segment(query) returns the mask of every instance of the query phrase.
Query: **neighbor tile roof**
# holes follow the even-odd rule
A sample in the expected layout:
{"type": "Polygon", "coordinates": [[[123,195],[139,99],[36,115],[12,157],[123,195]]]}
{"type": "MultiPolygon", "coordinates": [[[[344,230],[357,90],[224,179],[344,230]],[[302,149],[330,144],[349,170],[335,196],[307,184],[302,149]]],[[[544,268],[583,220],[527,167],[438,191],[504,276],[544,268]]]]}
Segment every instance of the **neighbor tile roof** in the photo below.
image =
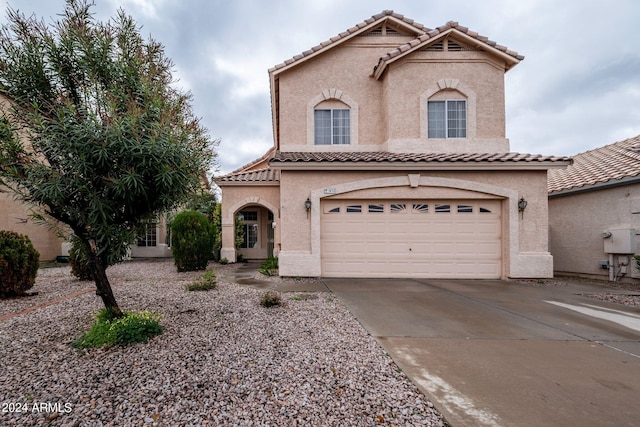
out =
{"type": "Polygon", "coordinates": [[[579,154],[573,157],[574,163],[565,169],[550,170],[548,177],[548,189],[549,193],[589,186],[632,177],[640,177],[640,135],[635,137],[614,143],[579,154]]]}
{"type": "Polygon", "coordinates": [[[549,156],[508,152],[510,153],[395,153],[379,151],[373,152],[283,152],[277,151],[269,162],[270,166],[285,163],[317,163],[321,162],[346,163],[358,162],[373,163],[407,163],[430,162],[434,163],[485,162],[505,163],[510,162],[526,163],[547,162],[570,162],[570,157],[549,156]]]}
{"type": "Polygon", "coordinates": [[[272,183],[270,182],[277,183],[280,179],[280,173],[278,170],[270,169],[263,169],[247,172],[235,172],[219,177],[214,178],[214,181],[219,184],[232,183],[272,183]]]}
{"type": "Polygon", "coordinates": [[[363,28],[385,17],[393,17],[411,26],[424,33],[428,33],[431,29],[404,16],[391,10],[385,10],[378,14],[377,14],[366,20],[323,42],[287,60],[280,64],[276,65],[269,70],[269,72],[276,71],[313,54],[314,53],[342,40],[357,32],[363,28]]]}

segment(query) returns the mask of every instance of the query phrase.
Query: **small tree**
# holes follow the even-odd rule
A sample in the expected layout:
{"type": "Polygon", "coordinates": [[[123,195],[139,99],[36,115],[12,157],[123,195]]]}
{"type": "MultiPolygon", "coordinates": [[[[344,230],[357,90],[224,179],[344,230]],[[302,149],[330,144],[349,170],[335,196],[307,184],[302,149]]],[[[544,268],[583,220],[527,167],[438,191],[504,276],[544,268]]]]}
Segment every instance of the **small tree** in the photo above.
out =
{"type": "Polygon", "coordinates": [[[195,190],[214,159],[213,144],[190,108],[191,96],[172,87],[172,63],[165,55],[163,46],[153,40],[144,41],[133,19],[120,10],[115,18],[105,23],[96,21],[91,14],[89,0],[67,0],[64,14],[49,27],[42,21],[8,8],[8,22],[0,34],[0,91],[11,103],[0,119],[0,184],[13,190],[18,199],[37,205],[49,216],[70,228],[85,248],[98,293],[108,310],[116,317],[121,315],[106,274],[106,268],[124,258],[142,218],[174,208],[185,201],[195,190]]]}

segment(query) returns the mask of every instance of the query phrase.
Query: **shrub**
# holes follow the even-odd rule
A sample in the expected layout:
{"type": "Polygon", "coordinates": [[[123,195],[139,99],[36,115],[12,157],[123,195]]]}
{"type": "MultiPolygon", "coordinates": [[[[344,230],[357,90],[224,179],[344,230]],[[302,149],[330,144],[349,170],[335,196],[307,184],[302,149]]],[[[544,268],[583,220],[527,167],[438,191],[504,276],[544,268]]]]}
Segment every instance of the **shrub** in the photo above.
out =
{"type": "Polygon", "coordinates": [[[216,276],[213,271],[206,271],[203,276],[200,280],[186,286],[186,290],[191,291],[206,291],[211,289],[215,289],[217,285],[216,276]]]}
{"type": "Polygon", "coordinates": [[[280,306],[282,303],[281,297],[279,293],[272,291],[267,291],[262,297],[260,301],[260,305],[266,308],[268,308],[276,306],[280,306]]]}
{"type": "Polygon", "coordinates": [[[11,231],[0,231],[0,297],[8,297],[25,295],[27,290],[31,289],[34,285],[39,266],[39,254],[28,237],[11,231]]]}
{"type": "Polygon", "coordinates": [[[183,211],[175,217],[171,225],[172,237],[172,251],[176,267],[179,272],[202,270],[206,269],[207,264],[212,255],[213,247],[213,226],[204,214],[194,211],[183,211]]]}
{"type": "Polygon", "coordinates": [[[73,342],[73,346],[79,348],[88,348],[119,345],[127,345],[133,343],[142,342],[146,343],[151,338],[162,333],[162,326],[158,323],[161,317],[159,314],[146,311],[137,313],[125,311],[122,317],[114,318],[109,310],[104,308],[96,315],[96,321],[89,331],[77,340],[73,342]]]}
{"type": "Polygon", "coordinates": [[[219,260],[219,262],[220,264],[225,265],[229,263],[227,262],[229,262],[227,258],[226,257],[219,260]]]}
{"type": "Polygon", "coordinates": [[[278,271],[278,258],[276,257],[268,257],[267,260],[262,263],[259,269],[259,272],[265,275],[270,276],[276,275],[278,271]]]}
{"type": "Polygon", "coordinates": [[[94,280],[89,266],[89,259],[85,248],[78,237],[74,235],[72,235],[70,240],[72,245],[69,251],[69,263],[71,267],[71,271],[74,276],[80,280],[94,280]]]}

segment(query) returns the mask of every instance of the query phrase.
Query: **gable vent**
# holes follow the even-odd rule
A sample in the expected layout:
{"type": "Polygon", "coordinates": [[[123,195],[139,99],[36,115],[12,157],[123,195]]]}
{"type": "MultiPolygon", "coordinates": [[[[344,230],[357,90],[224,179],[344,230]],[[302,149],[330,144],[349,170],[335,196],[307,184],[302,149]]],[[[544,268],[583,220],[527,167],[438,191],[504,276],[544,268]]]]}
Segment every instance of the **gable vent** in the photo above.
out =
{"type": "Polygon", "coordinates": [[[444,42],[442,41],[440,41],[424,49],[426,51],[444,51],[444,42]]]}
{"type": "Polygon", "coordinates": [[[366,34],[365,36],[372,37],[382,36],[382,27],[379,27],[375,29],[366,34]]]}
{"type": "Polygon", "coordinates": [[[448,41],[448,51],[462,51],[463,49],[464,48],[460,45],[451,41],[448,41]]]}
{"type": "Polygon", "coordinates": [[[377,28],[364,35],[370,37],[389,36],[404,36],[408,35],[391,27],[386,25],[377,28]]]}

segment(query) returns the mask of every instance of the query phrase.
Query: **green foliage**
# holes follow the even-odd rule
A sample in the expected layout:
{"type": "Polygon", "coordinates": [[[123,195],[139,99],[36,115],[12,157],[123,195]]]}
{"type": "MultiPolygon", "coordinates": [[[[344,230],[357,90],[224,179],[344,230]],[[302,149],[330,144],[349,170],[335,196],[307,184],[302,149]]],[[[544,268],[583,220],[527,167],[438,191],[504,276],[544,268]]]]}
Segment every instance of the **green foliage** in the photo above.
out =
{"type": "Polygon", "coordinates": [[[220,253],[222,246],[222,221],[221,210],[222,206],[219,202],[215,207],[213,214],[213,224],[214,240],[214,244],[213,249],[214,259],[220,259],[220,253]]]}
{"type": "Polygon", "coordinates": [[[278,258],[276,257],[269,257],[268,259],[263,262],[259,268],[259,272],[265,275],[270,276],[276,275],[278,272],[278,258]]]}
{"type": "Polygon", "coordinates": [[[266,308],[268,308],[282,305],[282,300],[280,294],[274,291],[268,291],[262,295],[260,302],[260,305],[266,308]]]}
{"type": "Polygon", "coordinates": [[[191,197],[184,206],[185,210],[192,210],[197,211],[203,214],[212,222],[214,222],[214,218],[215,212],[219,204],[215,194],[206,191],[202,191],[198,193],[191,196],[191,197]]]}
{"type": "MultiPolygon", "coordinates": [[[[237,218],[236,216],[235,229],[236,235],[235,244],[235,248],[238,249],[241,247],[244,241],[245,233],[244,221],[238,216],[237,218]]],[[[237,256],[241,258],[241,255],[237,256]]]]}
{"type": "Polygon", "coordinates": [[[634,260],[635,258],[637,268],[640,269],[640,255],[634,255],[634,260]]]}
{"type": "Polygon", "coordinates": [[[229,263],[227,262],[229,262],[227,258],[226,257],[219,260],[219,262],[220,264],[225,265],[229,263]]]}
{"type": "Polygon", "coordinates": [[[205,291],[217,288],[217,283],[216,276],[214,271],[208,270],[210,271],[206,271],[201,279],[193,283],[186,286],[186,290],[191,291],[205,291]]]}
{"type": "Polygon", "coordinates": [[[107,22],[96,21],[90,0],[67,0],[65,10],[50,26],[36,16],[28,16],[9,8],[7,14],[7,22],[0,33],[0,92],[12,102],[0,116],[0,184],[11,189],[19,199],[37,206],[50,218],[68,226],[99,261],[90,263],[101,297],[112,292],[103,271],[125,257],[141,220],[157,213],[170,211],[185,202],[200,187],[203,176],[214,165],[216,141],[211,141],[206,130],[192,111],[190,94],[177,89],[172,76],[173,66],[160,43],[142,37],[139,26],[121,10],[107,22]]]}
{"type": "Polygon", "coordinates": [[[125,311],[122,317],[115,318],[108,309],[103,309],[96,315],[96,321],[91,328],[89,332],[85,334],[77,340],[72,343],[76,348],[88,348],[119,345],[127,345],[133,343],[142,342],[146,343],[151,338],[162,333],[162,326],[158,323],[161,318],[159,314],[146,311],[136,313],[125,311]]]}
{"type": "Polygon", "coordinates": [[[172,251],[176,267],[179,272],[202,270],[206,269],[207,264],[212,255],[213,247],[213,226],[203,214],[195,211],[183,211],[175,217],[171,225],[172,235],[172,251]]]}
{"type": "Polygon", "coordinates": [[[71,267],[71,271],[74,276],[80,280],[92,280],[93,276],[89,264],[89,257],[84,246],[78,237],[73,234],[70,239],[71,245],[72,245],[69,251],[69,263],[71,267]]]}
{"type": "Polygon", "coordinates": [[[39,254],[32,244],[28,236],[13,232],[0,230],[0,297],[8,297],[24,295],[27,291],[33,287],[38,270],[39,264],[39,254]]]}

